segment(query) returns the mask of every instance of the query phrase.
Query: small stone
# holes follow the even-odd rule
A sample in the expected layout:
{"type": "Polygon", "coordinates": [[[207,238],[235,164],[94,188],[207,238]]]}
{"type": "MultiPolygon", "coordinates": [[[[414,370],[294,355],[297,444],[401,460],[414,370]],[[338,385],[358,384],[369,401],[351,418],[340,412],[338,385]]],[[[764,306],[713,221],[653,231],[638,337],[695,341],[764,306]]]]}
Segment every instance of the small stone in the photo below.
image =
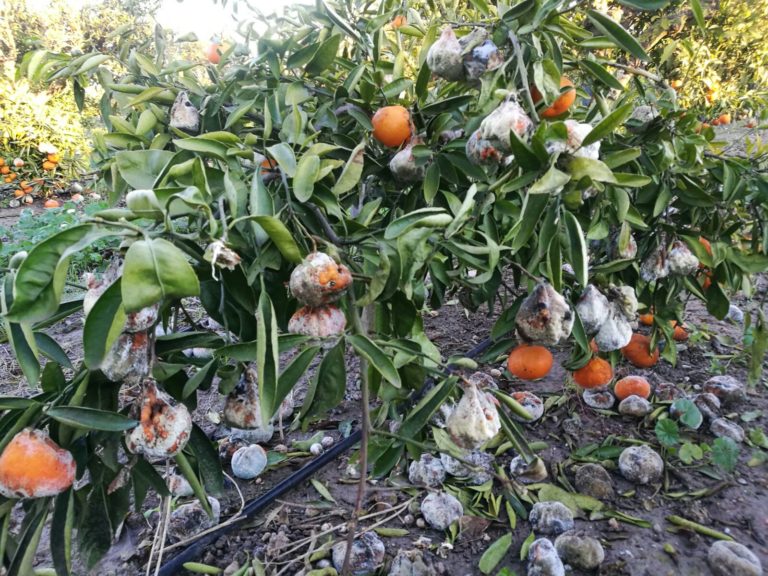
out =
{"type": "Polygon", "coordinates": [[[324,436],[321,440],[321,444],[323,448],[327,449],[333,446],[335,442],[334,438],[330,436],[324,436]]]}
{"type": "Polygon", "coordinates": [[[427,453],[423,453],[418,461],[411,462],[409,469],[409,480],[412,484],[423,485],[429,487],[436,487],[442,485],[446,475],[446,471],[441,460],[427,453]]]}
{"type": "Polygon", "coordinates": [[[313,443],[310,447],[310,453],[315,456],[319,456],[319,455],[323,454],[324,450],[323,444],[319,443],[313,443]]]}
{"type": "Polygon", "coordinates": [[[330,568],[332,566],[332,562],[325,558],[320,560],[317,563],[317,568],[320,569],[330,568]]]}
{"type": "Polygon", "coordinates": [[[501,370],[494,368],[489,371],[489,374],[494,378],[499,378],[503,375],[502,374],[501,370]]]}
{"type": "Polygon", "coordinates": [[[193,496],[194,492],[188,481],[182,476],[178,474],[172,474],[167,480],[168,487],[172,495],[178,497],[188,497],[193,496]]]}
{"type": "MultiPolygon", "coordinates": [[[[378,536],[373,532],[365,532],[358,538],[353,541],[352,550],[350,556],[350,561],[351,573],[355,576],[365,576],[374,573],[379,566],[384,563],[385,551],[385,546],[378,536]]],[[[344,541],[337,544],[332,547],[332,562],[337,571],[341,572],[343,566],[347,548],[347,543],[344,541]]]]}
{"type": "Polygon", "coordinates": [[[267,455],[264,449],[260,445],[253,444],[238,449],[232,457],[231,465],[234,476],[241,479],[249,480],[257,477],[266,469],[267,463],[267,455]]]}
{"type": "Polygon", "coordinates": [[[731,421],[724,418],[717,418],[710,423],[710,431],[716,436],[722,438],[729,438],[739,443],[743,442],[745,438],[745,433],[742,427],[734,422],[731,421]]]}
{"type": "Polygon", "coordinates": [[[402,519],[402,521],[403,525],[408,526],[413,525],[415,521],[414,515],[410,514],[406,514],[402,519]]]}
{"type": "Polygon", "coordinates": [[[533,505],[528,518],[534,532],[544,534],[560,534],[574,528],[574,521],[573,514],[570,509],[560,502],[554,501],[549,502],[538,502],[533,505]]]}
{"type": "Polygon", "coordinates": [[[425,562],[422,552],[419,550],[406,550],[400,549],[392,563],[388,576],[430,576],[435,573],[432,568],[425,562]]]}
{"type": "Polygon", "coordinates": [[[715,376],[706,381],[703,386],[703,391],[713,394],[718,397],[724,406],[736,404],[744,400],[746,396],[745,397],[744,384],[734,377],[726,375],[715,376]]]}
{"type": "Polygon", "coordinates": [[[463,514],[463,507],[459,500],[451,495],[444,492],[437,492],[428,494],[421,504],[421,512],[426,522],[433,528],[439,530],[446,530],[451,524],[459,519],[463,514]]]}
{"type": "Polygon", "coordinates": [[[575,486],[578,492],[598,499],[604,499],[611,498],[614,494],[611,475],[600,464],[588,463],[578,468],[575,477],[575,486]]]}
{"type": "Polygon", "coordinates": [[[534,541],[531,545],[528,552],[528,569],[527,576],[565,576],[565,571],[564,566],[552,542],[545,538],[541,538],[534,541]]]}
{"type": "Polygon", "coordinates": [[[647,445],[630,446],[623,450],[618,461],[620,473],[628,480],[640,484],[647,484],[658,481],[662,475],[664,467],[664,463],[662,457],[647,445]]]}
{"type": "Polygon", "coordinates": [[[240,567],[239,563],[235,560],[234,560],[225,568],[223,572],[223,576],[233,576],[240,568],[240,567]]]}
{"type": "Polygon", "coordinates": [[[615,402],[615,397],[609,390],[592,390],[588,389],[583,392],[582,397],[585,403],[589,406],[596,409],[602,409],[606,410],[612,408],[615,402]]]}
{"type": "Polygon", "coordinates": [[[605,553],[601,543],[596,539],[590,536],[586,532],[573,530],[564,533],[557,537],[554,543],[557,552],[559,556],[565,563],[577,568],[588,570],[592,570],[596,568],[604,561],[605,553]]]}
{"type": "Polygon", "coordinates": [[[742,310],[738,306],[731,304],[727,313],[724,319],[732,321],[735,323],[742,324],[744,321],[744,314],[742,310]]]}
{"type": "Polygon", "coordinates": [[[540,482],[548,477],[548,472],[545,463],[541,458],[537,458],[529,464],[520,456],[515,456],[510,463],[510,473],[513,478],[525,484],[530,483],[540,482]]]}
{"type": "Polygon", "coordinates": [[[708,562],[712,570],[716,576],[763,576],[763,570],[759,558],[745,546],[736,542],[726,541],[717,541],[711,545],[708,554],[708,562]]]}
{"type": "Polygon", "coordinates": [[[672,401],[684,397],[685,393],[675,384],[668,382],[664,382],[657,384],[654,390],[654,394],[657,400],[662,401],[672,401]]]}
{"type": "Polygon", "coordinates": [[[720,413],[721,403],[718,397],[711,393],[702,393],[696,395],[693,399],[694,404],[698,407],[703,416],[708,419],[713,420],[717,419],[720,413]]]}
{"type": "Polygon", "coordinates": [[[426,523],[424,519],[423,518],[420,518],[416,519],[416,527],[422,529],[426,527],[426,523]]]}
{"type": "Polygon", "coordinates": [[[637,395],[630,395],[620,402],[618,410],[621,414],[640,418],[645,416],[651,411],[652,407],[649,401],[637,395]]]}
{"type": "Polygon", "coordinates": [[[184,540],[193,536],[204,530],[212,527],[219,523],[221,507],[219,501],[212,497],[207,497],[214,516],[210,518],[207,513],[203,508],[199,501],[181,505],[173,511],[170,517],[168,528],[168,532],[171,538],[175,541],[184,540]]]}

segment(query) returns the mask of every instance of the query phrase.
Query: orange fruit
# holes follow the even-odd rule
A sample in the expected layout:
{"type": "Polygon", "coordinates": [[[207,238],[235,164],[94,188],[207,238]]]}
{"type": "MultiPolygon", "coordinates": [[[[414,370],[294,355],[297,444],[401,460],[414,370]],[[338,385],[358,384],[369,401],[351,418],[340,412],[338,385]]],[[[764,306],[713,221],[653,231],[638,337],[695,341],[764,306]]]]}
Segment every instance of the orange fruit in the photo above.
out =
{"type": "Polygon", "coordinates": [[[670,86],[674,89],[677,90],[683,86],[683,81],[679,79],[675,79],[670,82],[670,86]]]}
{"type": "Polygon", "coordinates": [[[71,195],[71,200],[75,202],[80,202],[85,198],[79,193],[76,193],[71,195]]]}
{"type": "Polygon", "coordinates": [[[553,357],[550,351],[541,346],[534,346],[525,344],[521,344],[512,350],[508,356],[507,365],[509,372],[520,379],[529,380],[533,380],[541,378],[547,375],[551,369],[553,364],[553,357]]]}
{"type": "Polygon", "coordinates": [[[208,45],[205,51],[205,54],[208,61],[214,65],[219,64],[221,57],[220,48],[220,44],[213,42],[208,45]]]}
{"type": "Polygon", "coordinates": [[[5,165],[5,161],[1,156],[0,158],[0,167],[6,166],[5,165]]]}
{"type": "Polygon", "coordinates": [[[47,156],[47,160],[52,163],[57,164],[60,162],[60,158],[59,154],[48,154],[47,156]]]}
{"type": "Polygon", "coordinates": [[[263,175],[269,173],[277,167],[277,163],[271,159],[265,159],[260,163],[261,169],[261,174],[263,175]]]}
{"type": "Polygon", "coordinates": [[[48,161],[44,161],[46,162],[43,162],[42,167],[44,170],[53,170],[56,168],[56,164],[52,162],[48,161]]]}
{"type": "Polygon", "coordinates": [[[373,137],[386,146],[391,147],[399,147],[411,137],[412,131],[412,125],[409,111],[404,106],[394,105],[381,108],[374,114],[372,119],[373,131],[373,137]]]}
{"type": "Polygon", "coordinates": [[[607,384],[613,379],[613,371],[610,362],[598,357],[593,357],[585,366],[573,372],[573,379],[579,386],[586,389],[597,388],[607,384]]]}
{"type": "MultiPolygon", "coordinates": [[[[559,116],[567,111],[575,101],[576,95],[576,90],[571,88],[559,96],[552,105],[539,115],[544,118],[551,118],[559,116]]],[[[531,94],[534,103],[538,103],[542,99],[542,95],[534,84],[531,88],[531,94]]],[[[573,83],[565,76],[561,76],[560,84],[561,89],[565,87],[573,87],[573,83]]]]}
{"type": "Polygon", "coordinates": [[[594,339],[591,339],[589,343],[590,350],[594,353],[595,353],[599,352],[598,347],[594,339]]]}
{"type": "Polygon", "coordinates": [[[703,237],[699,237],[699,241],[704,247],[707,253],[711,256],[713,255],[711,244],[709,240],[703,237]]]}
{"type": "Polygon", "coordinates": [[[391,22],[391,24],[392,28],[396,29],[401,27],[407,24],[407,20],[406,16],[402,15],[397,15],[391,22]]]}
{"type": "Polygon", "coordinates": [[[639,322],[641,325],[648,326],[652,326],[654,322],[654,315],[651,313],[647,313],[639,316],[639,322]]]}
{"type": "Polygon", "coordinates": [[[56,208],[60,207],[60,203],[57,200],[53,199],[49,199],[44,203],[44,207],[48,209],[56,208]]]}
{"type": "Polygon", "coordinates": [[[75,480],[76,466],[72,453],[61,448],[42,431],[27,428],[16,434],[0,455],[0,493],[9,498],[33,498],[57,495],[70,487],[75,480]]]}
{"type": "Polygon", "coordinates": [[[685,328],[681,325],[675,323],[673,333],[673,339],[676,341],[685,341],[689,339],[689,335],[685,328]]]}
{"type": "Polygon", "coordinates": [[[646,399],[650,396],[651,388],[649,382],[644,377],[631,375],[621,379],[614,385],[614,393],[618,400],[622,400],[632,395],[636,395],[646,399]]]}
{"type": "Polygon", "coordinates": [[[7,177],[8,181],[12,182],[17,178],[17,174],[12,172],[7,175],[7,177]]]}
{"type": "Polygon", "coordinates": [[[702,289],[706,291],[712,284],[711,275],[711,271],[704,280],[702,284],[702,289]]]}
{"type": "Polygon", "coordinates": [[[658,362],[659,356],[659,351],[657,346],[651,353],[650,348],[650,338],[642,334],[634,333],[631,338],[630,342],[625,347],[621,349],[622,354],[629,362],[638,367],[645,368],[649,368],[653,366],[658,362]]]}
{"type": "Polygon", "coordinates": [[[25,195],[25,191],[22,189],[18,189],[14,190],[14,196],[17,198],[19,198],[25,195]]]}
{"type": "Polygon", "coordinates": [[[729,113],[723,113],[718,117],[717,122],[718,120],[718,125],[727,125],[731,123],[731,114],[729,113]]]}
{"type": "Polygon", "coordinates": [[[3,165],[4,166],[0,167],[0,174],[5,175],[9,174],[10,172],[10,167],[3,165]]]}

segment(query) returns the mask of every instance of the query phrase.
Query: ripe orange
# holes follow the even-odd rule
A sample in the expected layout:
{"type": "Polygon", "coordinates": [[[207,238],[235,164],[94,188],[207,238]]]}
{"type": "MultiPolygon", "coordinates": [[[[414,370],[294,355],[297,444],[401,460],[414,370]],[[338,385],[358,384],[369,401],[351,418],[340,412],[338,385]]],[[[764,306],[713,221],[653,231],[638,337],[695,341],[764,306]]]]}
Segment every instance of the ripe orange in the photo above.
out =
{"type": "Polygon", "coordinates": [[[642,334],[634,333],[631,338],[630,343],[621,349],[623,355],[629,362],[638,367],[645,368],[649,368],[653,366],[658,362],[659,356],[659,351],[657,346],[651,354],[650,347],[650,338],[642,334]]]}
{"type": "Polygon", "coordinates": [[[713,254],[710,241],[707,239],[703,237],[699,237],[699,241],[704,247],[707,253],[711,256],[713,254]]]}
{"type": "Polygon", "coordinates": [[[729,113],[723,113],[718,117],[717,122],[718,120],[718,125],[727,125],[731,123],[731,114],[729,113]]]}
{"type": "Polygon", "coordinates": [[[57,200],[53,199],[49,199],[44,203],[44,207],[48,209],[56,208],[60,207],[60,203],[57,200]]]}
{"type": "Polygon", "coordinates": [[[25,191],[23,189],[19,188],[19,189],[14,190],[14,196],[17,198],[19,198],[25,195],[25,191]]]}
{"type": "Polygon", "coordinates": [[[71,200],[75,202],[79,202],[83,201],[84,197],[80,193],[79,193],[72,194],[71,199],[71,200]]]}
{"type": "Polygon", "coordinates": [[[56,164],[52,162],[48,161],[44,161],[46,162],[43,162],[42,167],[44,170],[49,170],[47,171],[53,170],[56,168],[56,164]]]}
{"type": "Polygon", "coordinates": [[[525,344],[521,344],[512,350],[508,356],[507,367],[510,373],[521,379],[528,380],[533,380],[541,378],[547,375],[551,369],[553,364],[553,357],[550,351],[541,346],[533,346],[525,344]]]}
{"type": "Polygon", "coordinates": [[[613,377],[613,371],[610,362],[595,356],[583,367],[573,372],[573,379],[579,386],[586,389],[597,388],[605,385],[609,383],[613,377]]]}
{"type": "Polygon", "coordinates": [[[702,289],[706,291],[712,285],[712,281],[711,278],[712,274],[710,271],[706,271],[705,276],[706,274],[706,276],[702,284],[702,289]]]}
{"type": "Polygon", "coordinates": [[[12,182],[17,178],[17,174],[12,172],[7,175],[7,181],[12,182]]]}
{"type": "Polygon", "coordinates": [[[4,166],[0,167],[0,174],[5,175],[9,174],[10,172],[10,167],[3,165],[4,166]]]}
{"type": "Polygon", "coordinates": [[[373,137],[386,146],[391,147],[399,147],[411,137],[412,131],[412,125],[409,111],[403,106],[394,105],[381,108],[375,113],[372,119],[373,131],[373,137]]]}
{"type": "Polygon", "coordinates": [[[43,431],[27,428],[16,434],[0,455],[0,493],[9,498],[34,498],[55,495],[69,488],[75,480],[76,466],[72,453],[61,448],[48,437],[43,431]]]}
{"type": "Polygon", "coordinates": [[[397,29],[407,24],[407,20],[406,16],[402,15],[398,15],[391,21],[391,25],[393,29],[397,29]]]}
{"type": "Polygon", "coordinates": [[[681,325],[675,323],[673,333],[673,339],[676,341],[685,341],[689,339],[689,335],[685,328],[681,325]]]}
{"type": "Polygon", "coordinates": [[[654,322],[654,315],[651,313],[647,313],[639,316],[639,322],[641,325],[648,326],[652,326],[654,322]]]}
{"type": "MultiPolygon", "coordinates": [[[[559,116],[567,111],[575,101],[576,95],[576,90],[572,88],[560,95],[552,105],[539,115],[544,118],[551,118],[559,116]]],[[[534,103],[538,103],[542,98],[541,94],[534,84],[531,88],[531,93],[534,103]]],[[[574,87],[572,82],[564,76],[561,76],[560,83],[561,89],[565,87],[574,87]]]]}
{"type": "Polygon", "coordinates": [[[631,375],[621,379],[614,385],[614,394],[619,400],[623,400],[631,395],[636,395],[646,399],[650,396],[651,388],[649,383],[644,377],[631,375]]]}
{"type": "Polygon", "coordinates": [[[266,159],[261,162],[260,166],[262,167],[260,171],[262,175],[266,174],[272,171],[277,167],[277,163],[271,159],[266,159]]]}
{"type": "Polygon", "coordinates": [[[47,156],[47,160],[52,163],[57,164],[60,162],[60,158],[59,154],[58,154],[52,153],[54,154],[48,154],[47,156]]]}
{"type": "Polygon", "coordinates": [[[683,81],[679,79],[675,79],[670,82],[670,86],[674,89],[677,90],[683,86],[683,81]]]}
{"type": "Polygon", "coordinates": [[[213,42],[208,45],[208,46],[205,52],[206,57],[209,62],[215,65],[220,63],[221,56],[220,49],[221,47],[219,43],[213,42]]]}
{"type": "Polygon", "coordinates": [[[4,158],[0,157],[0,167],[1,167],[5,166],[5,162],[4,158]]]}

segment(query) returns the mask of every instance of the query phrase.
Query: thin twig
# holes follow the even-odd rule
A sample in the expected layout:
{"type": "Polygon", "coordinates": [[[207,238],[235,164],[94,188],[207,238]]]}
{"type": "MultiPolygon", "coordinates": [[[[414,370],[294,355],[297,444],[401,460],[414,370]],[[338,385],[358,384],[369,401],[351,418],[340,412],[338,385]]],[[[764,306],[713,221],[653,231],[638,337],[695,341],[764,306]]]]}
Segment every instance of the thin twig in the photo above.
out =
{"type": "Polygon", "coordinates": [[[522,273],[529,278],[537,282],[541,282],[542,278],[534,274],[529,271],[523,266],[513,261],[510,261],[509,264],[520,271],[522,273]]]}
{"type": "Polygon", "coordinates": [[[605,65],[620,69],[629,73],[647,78],[662,85],[662,86],[669,89],[669,86],[664,78],[661,77],[646,70],[627,65],[613,61],[601,61],[605,65]]]}
{"type": "Polygon", "coordinates": [[[318,220],[325,234],[332,243],[340,246],[358,244],[360,239],[353,240],[339,237],[335,232],[323,213],[318,206],[311,202],[306,202],[305,204],[313,213],[318,220]]]}
{"type": "Polygon", "coordinates": [[[165,544],[167,536],[171,510],[171,497],[169,496],[164,497],[165,505],[164,512],[162,518],[162,528],[160,538],[160,543],[157,558],[154,576],[158,576],[162,566],[162,560],[165,548],[165,544]]]}

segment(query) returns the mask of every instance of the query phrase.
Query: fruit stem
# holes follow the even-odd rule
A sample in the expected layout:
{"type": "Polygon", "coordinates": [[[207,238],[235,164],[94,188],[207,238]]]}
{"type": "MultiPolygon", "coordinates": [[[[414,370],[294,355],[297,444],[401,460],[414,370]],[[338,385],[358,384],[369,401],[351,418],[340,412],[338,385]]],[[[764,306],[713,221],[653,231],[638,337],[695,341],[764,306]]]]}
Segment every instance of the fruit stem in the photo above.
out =
{"type": "MultiPolygon", "coordinates": [[[[368,363],[366,358],[359,356],[359,364],[361,395],[360,399],[361,419],[361,438],[358,461],[358,467],[360,475],[353,516],[350,522],[347,538],[345,555],[341,575],[346,576],[351,574],[350,560],[356,530],[359,518],[362,514],[367,485],[368,461],[368,444],[370,429],[370,410],[369,406],[370,396],[368,373],[368,363]]],[[[353,333],[367,337],[367,331],[355,301],[354,291],[350,290],[349,295],[353,333]]]]}

